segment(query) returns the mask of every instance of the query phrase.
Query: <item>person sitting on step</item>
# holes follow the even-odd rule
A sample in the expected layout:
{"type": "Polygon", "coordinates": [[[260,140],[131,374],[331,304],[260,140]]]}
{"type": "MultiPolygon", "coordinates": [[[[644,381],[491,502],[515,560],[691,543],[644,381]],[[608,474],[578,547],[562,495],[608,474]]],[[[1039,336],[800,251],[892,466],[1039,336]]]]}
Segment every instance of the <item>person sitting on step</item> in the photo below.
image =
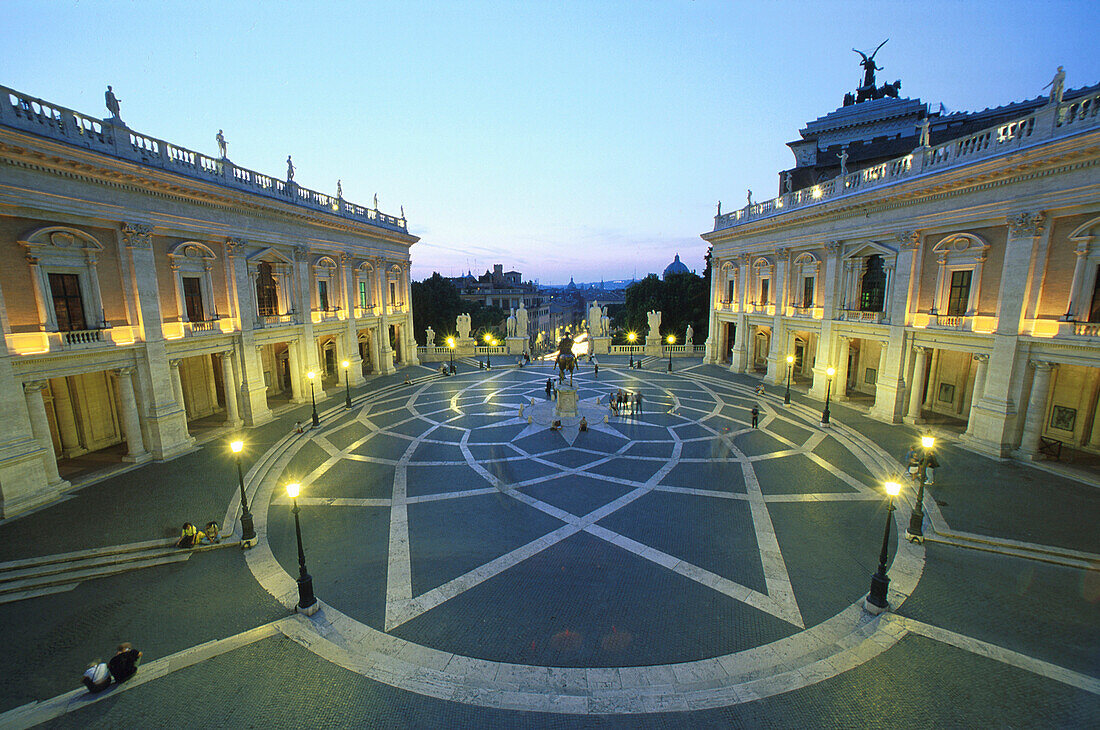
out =
{"type": "Polygon", "coordinates": [[[82,681],[90,693],[97,693],[107,689],[111,682],[111,677],[107,663],[96,660],[89,664],[82,677],[82,681]]]}
{"type": "Polygon", "coordinates": [[[220,543],[220,532],[218,523],[215,521],[209,521],[204,528],[206,541],[211,544],[215,544],[220,543]]]}
{"type": "Polygon", "coordinates": [[[175,543],[175,547],[188,549],[196,547],[205,538],[205,534],[197,529],[192,523],[185,522],[181,530],[181,538],[175,543]]]}
{"type": "Polygon", "coordinates": [[[116,653],[108,662],[108,670],[116,683],[121,683],[134,675],[141,660],[142,652],[135,650],[129,642],[124,642],[118,646],[116,653]]]}

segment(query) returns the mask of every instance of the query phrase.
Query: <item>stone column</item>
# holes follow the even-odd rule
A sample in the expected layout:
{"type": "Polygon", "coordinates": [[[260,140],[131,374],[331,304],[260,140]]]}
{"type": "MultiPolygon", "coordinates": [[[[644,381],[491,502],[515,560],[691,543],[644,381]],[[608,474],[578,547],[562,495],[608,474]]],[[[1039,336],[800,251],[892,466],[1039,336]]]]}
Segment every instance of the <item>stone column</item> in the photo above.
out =
{"type": "Polygon", "coordinates": [[[971,427],[973,423],[977,405],[981,399],[984,391],[987,367],[989,359],[989,355],[985,354],[977,354],[972,357],[977,362],[973,389],[968,416],[967,434],[971,433],[971,427]]]}
{"type": "Polygon", "coordinates": [[[1072,281],[1068,296],[1067,308],[1064,320],[1072,321],[1078,318],[1080,313],[1085,311],[1087,307],[1082,300],[1081,288],[1083,283],[1091,236],[1077,242],[1075,250],[1076,257],[1072,281]]]}
{"type": "Polygon", "coordinates": [[[370,351],[373,375],[378,375],[384,372],[381,363],[381,353],[379,340],[380,338],[380,327],[375,327],[368,330],[368,346],[370,351]]]}
{"type": "Polygon", "coordinates": [[[1027,457],[1034,460],[1039,458],[1040,439],[1046,414],[1046,408],[1050,387],[1051,374],[1057,365],[1053,363],[1042,361],[1032,361],[1035,372],[1027,408],[1020,448],[1020,452],[1027,457]]]}
{"type": "Polygon", "coordinates": [[[44,276],[37,257],[28,254],[25,258],[30,268],[31,274],[31,280],[39,317],[38,330],[43,331],[53,328],[56,324],[53,320],[52,306],[48,299],[44,276]]]}
{"type": "Polygon", "coordinates": [[[709,311],[708,316],[708,336],[705,342],[705,351],[703,360],[704,364],[715,364],[721,360],[718,352],[721,348],[721,339],[718,327],[717,311],[719,298],[717,293],[720,289],[721,269],[721,261],[712,257],[710,275],[709,311]]]}
{"type": "Polygon", "coordinates": [[[142,462],[150,459],[151,455],[147,452],[143,441],[135,393],[132,379],[135,369],[131,367],[118,369],[114,371],[118,388],[120,411],[124,434],[126,439],[128,452],[123,460],[133,462],[142,462]]]}
{"type": "Polygon", "coordinates": [[[921,415],[925,383],[927,359],[930,347],[916,346],[916,359],[912,379],[912,387],[910,392],[908,414],[904,419],[905,423],[916,424],[923,422],[921,415]]]}
{"type": "Polygon", "coordinates": [[[67,458],[85,452],[81,447],[81,442],[68,385],[67,378],[61,377],[56,379],[51,391],[54,398],[54,412],[62,448],[62,458],[67,458]]]}
{"type": "Polygon", "coordinates": [[[347,314],[346,325],[343,337],[345,341],[344,348],[344,357],[349,361],[348,374],[348,382],[353,386],[360,386],[364,381],[362,370],[362,360],[359,354],[357,343],[357,321],[354,315],[357,304],[356,279],[354,270],[347,255],[342,253],[340,260],[342,271],[342,280],[345,293],[344,304],[347,314]]]}
{"type": "Polygon", "coordinates": [[[222,353],[223,388],[226,402],[226,423],[231,426],[236,427],[242,423],[239,415],[238,398],[239,388],[234,373],[234,351],[230,349],[222,353]]]}
{"type": "Polygon", "coordinates": [[[839,401],[847,401],[848,362],[850,350],[850,337],[843,335],[839,335],[839,351],[836,366],[836,372],[834,386],[834,397],[839,401]]]}
{"type": "Polygon", "coordinates": [[[44,401],[43,392],[48,386],[48,381],[40,380],[23,384],[33,436],[43,450],[42,458],[47,478],[48,484],[55,489],[59,488],[63,481],[59,473],[44,401]]]}
{"type": "Polygon", "coordinates": [[[1042,233],[1045,219],[1044,213],[1022,212],[1008,217],[1007,222],[1008,232],[998,298],[996,334],[1015,336],[1019,334],[1024,303],[1028,295],[1027,290],[1028,274],[1031,266],[1036,240],[1042,233]]]}
{"type": "Polygon", "coordinates": [[[301,403],[305,401],[303,387],[304,367],[299,353],[300,341],[296,341],[288,342],[288,365],[290,372],[292,402],[297,403],[301,403]]]}
{"type": "Polygon", "coordinates": [[[186,414],[186,405],[179,368],[181,361],[180,359],[173,359],[169,361],[170,368],[171,380],[174,396],[181,410],[186,414]]]}

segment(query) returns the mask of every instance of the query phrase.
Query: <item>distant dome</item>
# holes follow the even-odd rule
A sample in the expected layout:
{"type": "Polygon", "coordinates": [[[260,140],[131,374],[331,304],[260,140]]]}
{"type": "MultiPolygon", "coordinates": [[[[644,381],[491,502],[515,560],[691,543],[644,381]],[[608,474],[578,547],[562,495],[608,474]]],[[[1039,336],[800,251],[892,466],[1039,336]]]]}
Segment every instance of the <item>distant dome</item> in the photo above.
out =
{"type": "Polygon", "coordinates": [[[678,253],[676,254],[673,262],[666,267],[663,273],[663,278],[667,278],[669,275],[674,274],[690,273],[689,269],[680,261],[678,253]]]}
{"type": "Polygon", "coordinates": [[[577,287],[573,279],[573,277],[571,277],[569,283],[566,288],[568,290],[575,290],[578,288],[577,287]]]}

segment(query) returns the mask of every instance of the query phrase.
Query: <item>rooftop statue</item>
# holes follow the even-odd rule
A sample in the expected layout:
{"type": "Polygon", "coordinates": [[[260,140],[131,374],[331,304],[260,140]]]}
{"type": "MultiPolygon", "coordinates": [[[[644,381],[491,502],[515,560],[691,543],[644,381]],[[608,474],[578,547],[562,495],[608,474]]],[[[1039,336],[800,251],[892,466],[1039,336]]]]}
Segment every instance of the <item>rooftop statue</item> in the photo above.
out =
{"type": "Polygon", "coordinates": [[[885,39],[875,50],[869,57],[861,51],[855,48],[851,49],[862,57],[860,64],[864,69],[864,79],[861,88],[875,88],[875,71],[884,69],[875,64],[874,58],[880,48],[887,43],[889,39],[885,39]]]}
{"type": "Polygon", "coordinates": [[[289,182],[293,181],[294,177],[295,168],[292,162],[291,156],[288,154],[287,163],[287,181],[289,182]]]}
{"type": "Polygon", "coordinates": [[[116,120],[121,121],[120,114],[120,102],[113,93],[112,86],[108,85],[105,94],[105,101],[107,109],[111,114],[111,118],[116,120]]]}
{"type": "Polygon", "coordinates": [[[860,64],[864,69],[863,83],[858,87],[855,94],[849,93],[845,94],[843,105],[848,106],[870,100],[880,99],[886,97],[897,98],[901,87],[900,80],[885,84],[880,87],[876,87],[875,71],[884,69],[875,63],[874,58],[877,53],[889,39],[880,44],[870,56],[855,48],[851,49],[862,57],[860,64]]]}
{"type": "Polygon", "coordinates": [[[1050,97],[1050,103],[1056,104],[1060,104],[1063,99],[1065,77],[1066,75],[1063,66],[1059,65],[1052,81],[1042,88],[1046,89],[1048,86],[1051,90],[1050,97]]]}
{"type": "Polygon", "coordinates": [[[221,159],[227,159],[227,143],[222,130],[220,128],[216,136],[216,141],[218,146],[221,159]]]}
{"type": "Polygon", "coordinates": [[[337,189],[337,199],[343,199],[342,180],[338,178],[337,189]]]}

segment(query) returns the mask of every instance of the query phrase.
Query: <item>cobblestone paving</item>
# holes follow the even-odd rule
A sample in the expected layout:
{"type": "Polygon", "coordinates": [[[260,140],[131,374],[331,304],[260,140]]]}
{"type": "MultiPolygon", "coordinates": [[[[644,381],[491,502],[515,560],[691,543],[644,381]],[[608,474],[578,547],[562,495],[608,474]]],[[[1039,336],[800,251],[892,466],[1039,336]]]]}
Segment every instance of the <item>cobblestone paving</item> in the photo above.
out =
{"type": "MultiPolygon", "coordinates": [[[[359,636],[329,607],[289,638],[278,636],[201,661],[62,717],[50,726],[375,727],[767,727],[1088,726],[1100,713],[1099,574],[928,543],[923,578],[911,545],[890,540],[893,585],[913,592],[897,614],[963,635],[958,639],[907,635],[904,622],[875,624],[853,612],[875,569],[886,511],[877,489],[881,471],[850,439],[868,437],[897,459],[916,431],[878,423],[839,403],[832,408],[838,428],[827,434],[770,396],[752,396],[756,380],[677,360],[677,373],[616,370],[608,357],[597,383],[585,367],[577,375],[579,397],[591,401],[619,386],[643,390],[647,412],[597,424],[573,443],[517,415],[520,405],[544,401],[545,370],[495,370],[400,386],[404,373],[368,385],[368,406],[330,416],[269,478],[257,522],[267,541],[243,556],[236,548],[196,554],[184,563],[92,581],[65,593],[0,606],[0,620],[16,671],[0,681],[0,711],[72,690],[84,664],[126,639],[140,646],[150,661],[284,617],[298,569],[290,502],[274,490],[292,477],[303,481],[302,531],[318,597],[374,634],[359,636]],[[435,695],[448,673],[429,668],[442,657],[467,673],[500,666],[494,690],[435,695]],[[556,706],[579,715],[497,709],[528,706],[531,691],[582,693],[588,684],[586,709],[561,696],[556,706]],[[987,659],[966,637],[1011,650],[987,659]],[[412,678],[390,673],[396,662],[423,663],[412,678]],[[748,429],[749,407],[761,403],[761,430],[748,429]],[[659,685],[627,684],[647,675],[659,685]],[[318,633],[352,642],[331,645],[318,633]]],[[[179,520],[223,515],[236,487],[233,464],[212,445],[167,464],[153,464],[79,491],[67,502],[0,526],[0,554],[9,559],[173,535],[179,520]]],[[[1095,551],[1096,491],[1016,464],[993,462],[944,444],[944,467],[932,492],[951,528],[1095,551]],[[974,487],[965,481],[976,467],[991,478],[974,487]],[[990,511],[994,496],[1018,508],[990,511]]],[[[248,434],[248,464],[309,413],[308,405],[248,434]]],[[[821,406],[796,393],[794,403],[821,406]]]]}

